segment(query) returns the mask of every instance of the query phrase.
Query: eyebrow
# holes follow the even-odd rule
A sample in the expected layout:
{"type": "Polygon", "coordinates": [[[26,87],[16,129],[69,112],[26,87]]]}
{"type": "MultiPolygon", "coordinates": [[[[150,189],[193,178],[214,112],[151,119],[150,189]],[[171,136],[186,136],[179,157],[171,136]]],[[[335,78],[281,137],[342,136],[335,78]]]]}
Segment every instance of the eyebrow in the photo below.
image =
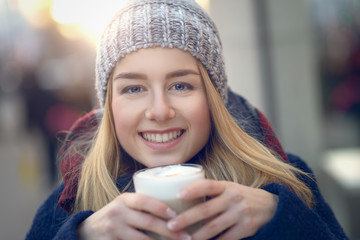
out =
{"type": "Polygon", "coordinates": [[[145,74],[136,73],[127,72],[118,74],[114,77],[114,80],[119,79],[141,79],[145,80],[147,78],[145,74]]]}
{"type": "MultiPolygon", "coordinates": [[[[120,73],[115,76],[114,79],[114,80],[119,79],[135,79],[146,80],[147,78],[148,77],[144,74],[132,72],[123,72],[125,73],[120,73]]],[[[200,75],[199,72],[196,71],[191,69],[181,69],[183,70],[179,70],[166,74],[166,78],[168,79],[172,78],[181,77],[188,75],[200,75]]]]}
{"type": "Polygon", "coordinates": [[[167,79],[171,78],[180,77],[188,75],[200,75],[199,72],[195,71],[191,69],[182,69],[184,70],[179,70],[172,72],[168,73],[166,76],[167,79]]]}

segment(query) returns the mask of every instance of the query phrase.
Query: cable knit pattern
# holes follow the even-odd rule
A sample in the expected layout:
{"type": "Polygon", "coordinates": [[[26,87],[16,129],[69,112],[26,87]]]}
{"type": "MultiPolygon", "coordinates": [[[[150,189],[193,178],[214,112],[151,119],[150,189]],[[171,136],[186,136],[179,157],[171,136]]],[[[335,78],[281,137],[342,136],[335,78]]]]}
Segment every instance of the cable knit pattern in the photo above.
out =
{"type": "Polygon", "coordinates": [[[98,95],[101,105],[104,106],[108,80],[117,62],[126,55],[141,48],[159,47],[176,48],[189,52],[204,65],[211,79],[225,103],[227,102],[227,81],[222,53],[222,45],[215,25],[206,12],[192,0],[132,0],[119,11],[115,15],[105,29],[99,42],[96,67],[96,80],[98,95]]]}

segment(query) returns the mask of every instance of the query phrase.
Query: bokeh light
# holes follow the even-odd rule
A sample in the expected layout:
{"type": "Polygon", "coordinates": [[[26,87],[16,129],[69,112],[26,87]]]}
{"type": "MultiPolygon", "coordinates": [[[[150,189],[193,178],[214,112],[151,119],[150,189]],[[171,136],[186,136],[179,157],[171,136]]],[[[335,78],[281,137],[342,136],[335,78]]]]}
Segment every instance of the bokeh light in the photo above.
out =
{"type": "MultiPolygon", "coordinates": [[[[49,24],[50,20],[49,15],[49,9],[51,5],[51,1],[49,0],[17,0],[17,6],[19,10],[24,17],[29,23],[35,27],[40,28],[45,27],[49,24]]],[[[9,5],[15,7],[14,1],[10,1],[9,5]]]]}
{"type": "MultiPolygon", "coordinates": [[[[38,28],[47,26],[51,20],[57,23],[59,32],[68,39],[74,39],[83,38],[93,44],[96,44],[100,36],[101,31],[109,20],[115,13],[127,0],[17,0],[19,9],[29,23],[38,28]]],[[[202,7],[208,10],[210,0],[196,0],[202,7]]]]}
{"type": "Polygon", "coordinates": [[[125,0],[76,0],[78,1],[70,0],[52,0],[51,11],[51,15],[54,21],[58,23],[60,32],[67,38],[72,38],[83,37],[91,42],[96,43],[102,30],[105,26],[109,19],[115,12],[118,9],[127,1],[125,0]]]}

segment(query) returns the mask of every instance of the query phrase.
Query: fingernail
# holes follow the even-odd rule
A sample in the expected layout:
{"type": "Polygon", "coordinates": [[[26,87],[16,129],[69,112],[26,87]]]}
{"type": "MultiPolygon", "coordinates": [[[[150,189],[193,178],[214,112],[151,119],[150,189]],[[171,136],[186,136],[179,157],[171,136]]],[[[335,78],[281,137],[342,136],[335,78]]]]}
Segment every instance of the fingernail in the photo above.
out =
{"type": "Polygon", "coordinates": [[[191,240],[192,239],[191,236],[186,233],[181,233],[179,237],[180,240],[191,240]]]}
{"type": "Polygon", "coordinates": [[[176,212],[170,208],[169,207],[166,211],[167,216],[170,218],[174,218],[176,216],[176,212]]]}
{"type": "Polygon", "coordinates": [[[177,224],[177,222],[173,220],[170,220],[167,224],[168,229],[173,231],[176,230],[177,224]]]}

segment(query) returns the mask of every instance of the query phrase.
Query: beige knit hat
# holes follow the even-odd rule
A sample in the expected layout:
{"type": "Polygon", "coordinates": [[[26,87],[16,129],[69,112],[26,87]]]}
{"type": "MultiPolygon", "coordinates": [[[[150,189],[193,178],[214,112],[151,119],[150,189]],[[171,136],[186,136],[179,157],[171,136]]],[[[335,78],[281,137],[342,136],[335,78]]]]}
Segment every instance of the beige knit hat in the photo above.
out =
{"type": "Polygon", "coordinates": [[[96,67],[96,82],[99,99],[102,107],[104,106],[108,80],[111,73],[117,62],[126,55],[141,48],[158,47],[178,48],[189,52],[203,64],[225,104],[227,101],[227,82],[224,65],[221,42],[215,25],[206,12],[193,0],[130,0],[121,10],[117,12],[105,29],[99,43],[98,48],[96,67]]]}

